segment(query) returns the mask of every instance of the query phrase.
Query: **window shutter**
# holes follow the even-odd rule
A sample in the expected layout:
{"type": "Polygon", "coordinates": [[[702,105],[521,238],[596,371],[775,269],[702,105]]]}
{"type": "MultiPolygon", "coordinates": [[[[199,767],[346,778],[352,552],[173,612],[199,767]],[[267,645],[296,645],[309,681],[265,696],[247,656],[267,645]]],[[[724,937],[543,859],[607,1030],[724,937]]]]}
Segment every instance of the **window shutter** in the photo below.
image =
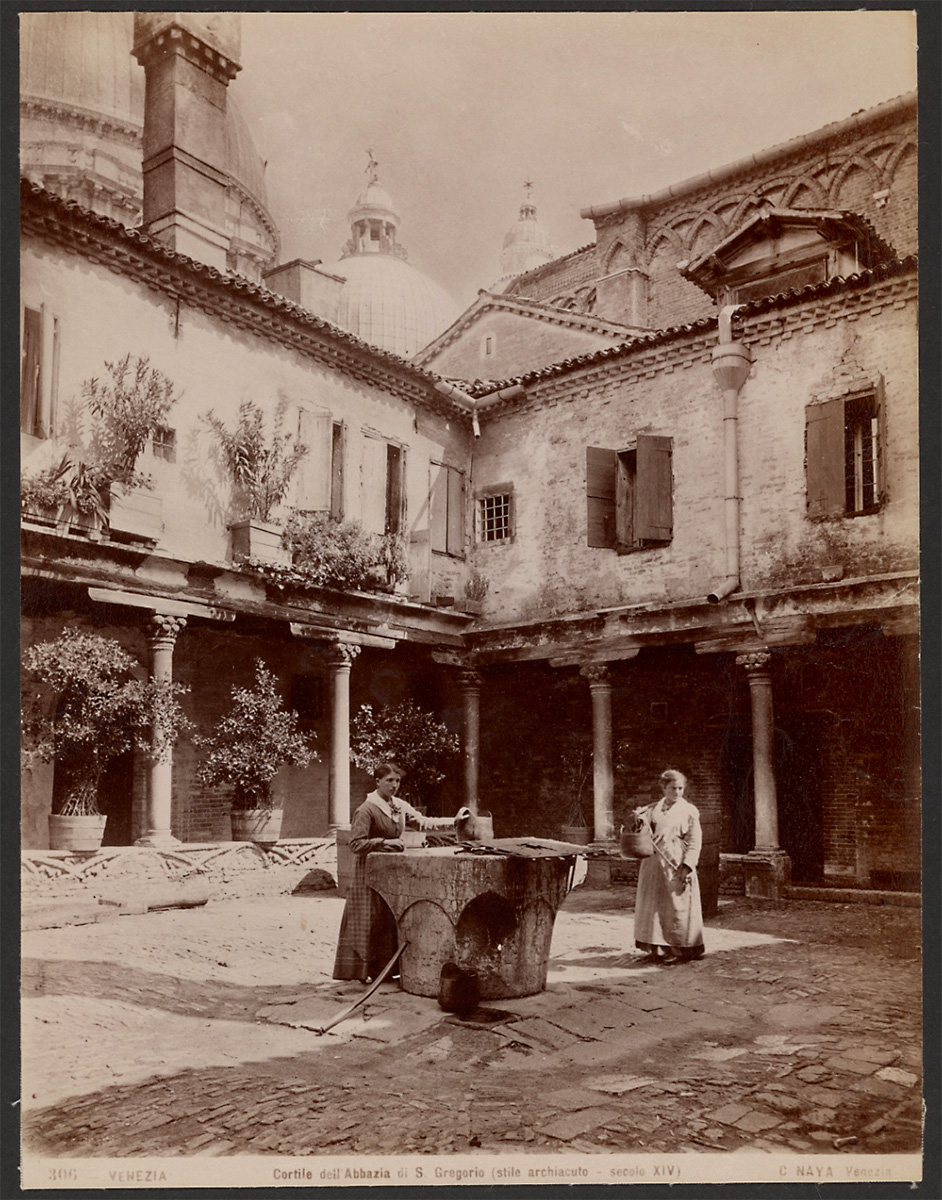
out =
{"type": "Polygon", "coordinates": [[[464,473],[450,467],[447,471],[448,481],[447,546],[448,552],[453,555],[463,555],[464,551],[465,491],[464,473]]]}
{"type": "Polygon", "coordinates": [[[363,455],[361,477],[361,521],[367,533],[384,534],[386,529],[387,503],[387,443],[379,438],[366,435],[363,440],[363,455]]]}
{"type": "Polygon", "coordinates": [[[332,424],[331,451],[330,515],[339,522],[344,516],[344,472],[345,428],[341,421],[332,424]]]}
{"type": "Polygon", "coordinates": [[[615,510],[616,451],[592,447],[587,447],[586,456],[587,546],[612,549],[616,547],[615,510]]]}
{"type": "Polygon", "coordinates": [[[403,453],[401,447],[388,443],[386,450],[386,509],[383,533],[399,534],[400,529],[402,513],[403,489],[403,453]]]}
{"type": "Polygon", "coordinates": [[[637,438],[633,542],[637,545],[641,541],[669,541],[672,536],[672,441],[670,437],[639,434],[637,438]]]}
{"type": "Polygon", "coordinates": [[[41,312],[27,307],[24,312],[23,342],[21,380],[21,431],[28,434],[42,436],[40,406],[41,388],[41,312]]]}
{"type": "Polygon", "coordinates": [[[842,514],[845,509],[844,401],[841,397],[821,403],[806,406],[807,505],[809,518],[819,518],[842,514]]]}
{"type": "Polygon", "coordinates": [[[886,414],[885,391],[884,379],[882,375],[877,378],[874,390],[874,398],[877,416],[877,445],[876,502],[880,505],[886,503],[887,497],[886,446],[886,432],[885,428],[886,414]]]}
{"type": "Polygon", "coordinates": [[[302,458],[298,468],[296,495],[298,508],[305,510],[316,510],[325,511],[330,509],[331,479],[331,454],[333,435],[331,415],[313,412],[302,407],[299,411],[299,441],[308,448],[307,454],[302,458]]]}
{"type": "Polygon", "coordinates": [[[431,481],[429,507],[429,516],[431,547],[432,551],[446,552],[448,533],[448,469],[444,465],[432,462],[430,466],[431,481]]]}

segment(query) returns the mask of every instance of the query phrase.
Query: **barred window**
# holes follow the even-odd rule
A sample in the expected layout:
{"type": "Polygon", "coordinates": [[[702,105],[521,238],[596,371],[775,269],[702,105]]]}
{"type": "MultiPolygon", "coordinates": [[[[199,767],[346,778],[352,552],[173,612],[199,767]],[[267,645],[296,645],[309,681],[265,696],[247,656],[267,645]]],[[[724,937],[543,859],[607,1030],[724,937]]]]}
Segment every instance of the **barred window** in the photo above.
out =
{"type": "Polygon", "coordinates": [[[482,542],[491,542],[506,541],[512,539],[514,533],[513,524],[513,494],[511,489],[496,491],[490,491],[478,497],[478,540],[482,542]]]}

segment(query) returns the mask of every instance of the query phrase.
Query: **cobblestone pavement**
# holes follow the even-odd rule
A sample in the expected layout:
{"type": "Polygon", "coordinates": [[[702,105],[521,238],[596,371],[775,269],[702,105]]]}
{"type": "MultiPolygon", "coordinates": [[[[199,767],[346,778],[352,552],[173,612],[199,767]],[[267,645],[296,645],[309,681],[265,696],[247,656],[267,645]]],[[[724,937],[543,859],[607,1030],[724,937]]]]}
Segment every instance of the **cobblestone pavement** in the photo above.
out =
{"type": "Polygon", "coordinates": [[[701,962],[673,967],[641,966],[632,950],[632,889],[571,893],[557,919],[547,989],[533,998],[487,1002],[467,1020],[444,1015],[435,1003],[385,984],[355,1015],[321,1037],[315,1031],[363,991],[359,984],[338,984],[329,979],[342,904],[335,891],[291,896],[295,876],[267,872],[266,892],[224,887],[204,908],[167,910],[91,924],[31,931],[23,936],[23,1146],[42,1156],[451,1153],[566,1150],[655,1152],[770,1151],[874,1154],[920,1150],[921,1110],[919,911],[909,907],[727,900],[707,929],[708,954],[701,962]]]}

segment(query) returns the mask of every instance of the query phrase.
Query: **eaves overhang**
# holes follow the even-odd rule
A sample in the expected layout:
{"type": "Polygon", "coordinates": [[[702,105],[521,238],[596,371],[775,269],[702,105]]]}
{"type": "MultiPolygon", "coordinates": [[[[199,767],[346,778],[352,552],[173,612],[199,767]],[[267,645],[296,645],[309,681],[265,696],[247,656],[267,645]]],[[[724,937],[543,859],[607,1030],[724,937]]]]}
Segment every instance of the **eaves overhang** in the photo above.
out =
{"type": "Polygon", "coordinates": [[[389,351],[380,349],[284,297],[240,275],[221,271],[170,249],[147,234],[90,211],[75,202],[65,200],[26,179],[21,179],[20,198],[21,231],[68,246],[77,253],[104,262],[111,268],[201,306],[211,305],[222,313],[252,325],[259,333],[295,343],[302,352],[315,353],[321,360],[400,394],[403,398],[470,419],[468,407],[445,397],[434,387],[442,378],[389,351]],[[246,304],[258,315],[254,322],[245,321],[246,304]]]}

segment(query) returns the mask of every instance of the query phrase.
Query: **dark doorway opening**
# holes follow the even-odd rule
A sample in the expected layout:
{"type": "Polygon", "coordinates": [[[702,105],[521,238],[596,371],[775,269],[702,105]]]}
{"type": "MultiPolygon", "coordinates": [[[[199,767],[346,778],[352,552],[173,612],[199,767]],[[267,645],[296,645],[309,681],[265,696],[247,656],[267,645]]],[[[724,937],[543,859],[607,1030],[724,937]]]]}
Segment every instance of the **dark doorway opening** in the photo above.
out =
{"type": "Polygon", "coordinates": [[[134,775],[134,752],[129,750],[112,758],[104,772],[99,787],[99,809],[107,816],[102,845],[107,846],[122,846],[132,844],[133,779],[134,775]]]}
{"type": "MultiPolygon", "coordinates": [[[[775,739],[775,768],[780,847],[788,853],[792,863],[792,878],[797,882],[817,882],[822,879],[824,858],[822,808],[820,782],[821,758],[821,719],[818,713],[797,712],[785,714],[776,720],[775,739]]],[[[755,814],[751,723],[746,718],[730,722],[724,735],[723,750],[724,790],[730,805],[731,853],[747,853],[755,847],[755,814]]]]}

